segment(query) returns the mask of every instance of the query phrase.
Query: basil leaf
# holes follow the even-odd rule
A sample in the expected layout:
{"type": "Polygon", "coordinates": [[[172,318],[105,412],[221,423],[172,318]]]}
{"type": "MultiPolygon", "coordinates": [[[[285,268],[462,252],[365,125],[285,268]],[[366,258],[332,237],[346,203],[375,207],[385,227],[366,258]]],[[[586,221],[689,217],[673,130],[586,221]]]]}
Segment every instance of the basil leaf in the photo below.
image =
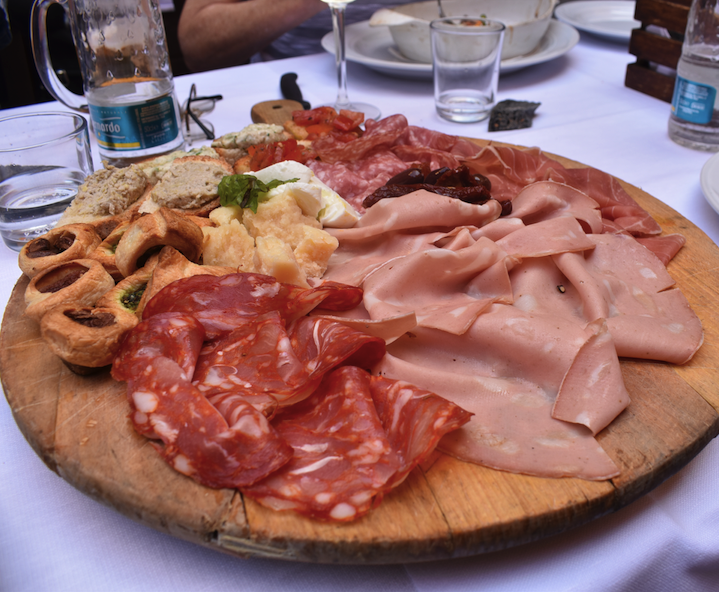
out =
{"type": "Polygon", "coordinates": [[[249,208],[256,214],[259,201],[263,201],[269,191],[286,183],[298,182],[298,178],[287,180],[283,180],[275,179],[266,184],[252,175],[246,174],[238,174],[223,177],[218,187],[221,206],[238,205],[243,208],[249,208]]]}

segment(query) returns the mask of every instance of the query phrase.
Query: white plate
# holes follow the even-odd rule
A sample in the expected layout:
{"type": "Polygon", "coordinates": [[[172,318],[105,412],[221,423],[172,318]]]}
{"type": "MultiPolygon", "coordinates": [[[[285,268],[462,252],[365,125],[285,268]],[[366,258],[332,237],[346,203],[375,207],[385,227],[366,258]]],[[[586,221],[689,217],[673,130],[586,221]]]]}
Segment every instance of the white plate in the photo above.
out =
{"type": "Polygon", "coordinates": [[[641,22],[634,19],[636,2],[625,0],[577,0],[558,5],[555,11],[555,17],[561,21],[569,24],[580,30],[612,40],[619,41],[626,41],[630,39],[632,30],[641,26],[641,22]]]}
{"type": "Polygon", "coordinates": [[[719,214],[719,153],[714,155],[706,162],[702,168],[700,176],[700,184],[705,197],[714,210],[719,214]]]}
{"type": "MultiPolygon", "coordinates": [[[[346,60],[362,64],[382,73],[411,78],[432,78],[432,65],[409,60],[400,54],[387,27],[370,27],[368,20],[346,26],[346,60]]],[[[579,33],[570,25],[552,19],[545,35],[537,48],[529,54],[501,61],[501,73],[507,73],[554,59],[563,55],[575,46],[579,39],[579,33]]],[[[329,53],[335,54],[333,34],[329,33],[322,38],[322,46],[329,53]]]]}

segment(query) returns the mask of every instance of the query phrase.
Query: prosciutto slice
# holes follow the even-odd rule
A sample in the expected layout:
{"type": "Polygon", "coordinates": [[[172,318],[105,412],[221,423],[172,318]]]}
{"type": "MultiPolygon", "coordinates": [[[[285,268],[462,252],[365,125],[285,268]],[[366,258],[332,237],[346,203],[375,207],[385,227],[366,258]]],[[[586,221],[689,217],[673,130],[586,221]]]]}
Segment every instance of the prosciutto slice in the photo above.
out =
{"type": "Polygon", "coordinates": [[[636,236],[661,234],[661,229],[651,216],[634,201],[617,179],[601,171],[590,167],[569,169],[544,154],[538,149],[520,150],[509,147],[488,146],[474,157],[465,161],[472,170],[482,173],[492,181],[492,195],[496,200],[513,199],[525,186],[541,181],[555,181],[572,187],[584,193],[598,204],[601,210],[602,217],[611,221],[617,226],[636,236]]]}

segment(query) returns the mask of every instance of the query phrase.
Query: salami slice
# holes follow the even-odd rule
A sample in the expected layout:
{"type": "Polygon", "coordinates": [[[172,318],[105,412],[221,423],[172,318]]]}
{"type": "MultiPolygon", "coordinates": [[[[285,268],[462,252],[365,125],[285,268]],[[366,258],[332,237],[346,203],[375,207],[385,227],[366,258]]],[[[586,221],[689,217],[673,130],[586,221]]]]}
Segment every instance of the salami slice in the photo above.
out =
{"type": "Polygon", "coordinates": [[[469,421],[473,414],[453,403],[431,392],[402,381],[397,381],[378,376],[372,376],[370,385],[372,397],[380,420],[392,446],[402,460],[402,465],[387,484],[393,488],[405,479],[412,469],[425,459],[436,447],[444,435],[457,429],[469,421]]]}
{"type": "Polygon", "coordinates": [[[205,338],[205,330],[196,318],[189,314],[171,312],[156,315],[136,325],[127,336],[114,360],[112,371],[113,379],[120,381],[130,381],[144,373],[151,372],[151,365],[154,358],[161,357],[173,360],[181,369],[185,379],[189,380],[192,376],[205,338]]]}
{"type": "Polygon", "coordinates": [[[330,163],[341,161],[356,161],[364,158],[374,151],[392,146],[408,126],[407,117],[397,114],[385,118],[379,121],[369,120],[365,123],[366,132],[361,136],[348,142],[344,142],[331,135],[325,136],[313,142],[313,148],[322,161],[330,163]]]}
{"type": "Polygon", "coordinates": [[[412,469],[434,449],[442,436],[469,421],[471,414],[436,395],[403,382],[373,376],[357,367],[344,366],[330,373],[311,397],[281,413],[273,423],[279,433],[294,449],[294,458],[272,475],[242,491],[264,505],[277,510],[292,510],[317,519],[339,521],[355,520],[365,514],[391,489],[403,481],[412,469]]]}
{"type": "Polygon", "coordinates": [[[261,412],[245,401],[234,406],[230,424],[223,416],[190,381],[200,354],[205,334],[203,326],[192,315],[170,312],[155,315],[137,325],[126,338],[113,364],[112,374],[115,379],[127,381],[127,394],[131,409],[130,417],[137,432],[147,437],[163,441],[156,447],[165,460],[178,471],[210,487],[240,487],[261,479],[289,460],[293,451],[278,435],[261,412]]]}
{"type": "Polygon", "coordinates": [[[240,326],[250,319],[271,311],[277,311],[288,322],[305,315],[326,300],[332,310],[338,310],[341,305],[351,309],[362,299],[362,289],[333,282],[307,289],[278,282],[273,277],[254,273],[237,273],[219,277],[202,275],[181,279],[167,286],[151,299],[143,311],[144,320],[162,312],[184,312],[194,315],[205,328],[207,338],[211,340],[240,326]]]}
{"type": "Polygon", "coordinates": [[[323,374],[341,364],[353,365],[368,369],[381,360],[386,350],[385,341],[378,337],[374,337],[357,329],[323,317],[302,317],[290,325],[289,333],[293,349],[304,363],[311,375],[323,374]]]}
{"type": "Polygon", "coordinates": [[[166,461],[176,470],[209,487],[216,488],[236,488],[249,485],[273,472],[292,458],[292,449],[276,432],[262,414],[247,403],[242,410],[237,410],[234,424],[230,426],[215,407],[188,381],[183,378],[177,364],[168,358],[158,357],[153,360],[152,371],[128,385],[128,396],[134,411],[132,416],[136,429],[141,432],[145,431],[143,423],[150,424],[163,443],[155,447],[166,461]]]}
{"type": "Polygon", "coordinates": [[[330,373],[312,396],[281,414],[274,422],[277,431],[295,449],[292,460],[267,478],[241,491],[266,506],[278,510],[293,510],[304,515],[323,520],[348,521],[356,519],[370,510],[375,499],[386,489],[386,485],[400,467],[400,459],[389,443],[374,406],[370,392],[370,374],[355,367],[345,366],[330,373]]]}
{"type": "MultiPolygon", "coordinates": [[[[250,320],[241,327],[206,345],[199,357],[193,380],[198,389],[210,398],[228,392],[244,396],[251,404],[253,398],[260,397],[258,404],[263,409],[268,398],[274,399],[280,405],[303,399],[315,390],[322,378],[321,374],[314,374],[304,361],[295,353],[279,312],[274,311],[250,320]]],[[[233,413],[226,400],[225,413],[233,413]]]]}
{"type": "Polygon", "coordinates": [[[385,353],[384,339],[370,336],[358,330],[324,318],[301,317],[286,331],[279,313],[273,312],[248,321],[245,325],[206,345],[199,357],[192,383],[221,411],[229,422],[233,415],[235,402],[242,405],[249,403],[269,417],[273,416],[277,406],[284,407],[303,400],[317,388],[325,373],[343,363],[356,363],[367,369],[379,361],[385,353]]]}

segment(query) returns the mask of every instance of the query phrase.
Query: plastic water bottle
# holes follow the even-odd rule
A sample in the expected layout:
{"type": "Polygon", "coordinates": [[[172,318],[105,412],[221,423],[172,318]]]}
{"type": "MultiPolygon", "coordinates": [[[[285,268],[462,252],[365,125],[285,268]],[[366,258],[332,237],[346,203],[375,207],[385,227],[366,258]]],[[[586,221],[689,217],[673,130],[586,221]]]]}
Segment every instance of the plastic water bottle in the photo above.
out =
{"type": "Polygon", "coordinates": [[[32,19],[33,47],[36,65],[42,81],[56,99],[73,109],[89,114],[92,131],[98,144],[101,157],[113,164],[120,165],[180,149],[185,143],[180,122],[180,110],[174,91],[174,83],[168,54],[163,19],[157,0],[35,0],[32,19]],[[46,39],[46,15],[48,7],[55,2],[64,7],[70,21],[83,79],[84,95],[74,94],[61,84],[52,67],[46,39]]]}
{"type": "Polygon", "coordinates": [[[719,0],[693,0],[688,19],[681,57],[678,64],[677,73],[668,128],[670,138],[679,144],[698,150],[719,151],[719,0]]]}

